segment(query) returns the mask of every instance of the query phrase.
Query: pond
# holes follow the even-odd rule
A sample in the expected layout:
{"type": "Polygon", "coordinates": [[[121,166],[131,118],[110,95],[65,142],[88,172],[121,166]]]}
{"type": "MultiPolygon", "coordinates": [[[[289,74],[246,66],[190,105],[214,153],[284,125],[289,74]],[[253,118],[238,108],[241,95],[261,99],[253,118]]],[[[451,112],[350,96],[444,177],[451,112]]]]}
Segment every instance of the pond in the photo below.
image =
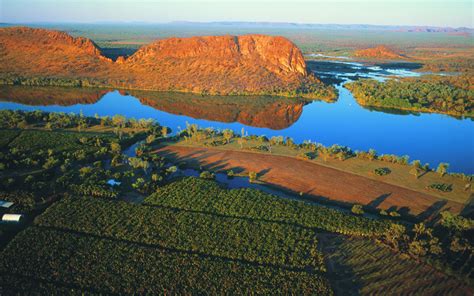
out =
{"type": "Polygon", "coordinates": [[[355,150],[366,150],[373,148],[380,154],[409,155],[411,160],[418,159],[435,167],[441,162],[449,162],[451,171],[474,174],[474,121],[469,118],[457,118],[440,114],[413,113],[400,111],[370,109],[358,105],[351,93],[342,86],[345,82],[365,77],[383,80],[391,76],[416,76],[421,74],[412,71],[411,65],[396,64],[385,67],[381,65],[366,65],[352,62],[314,61],[308,63],[310,69],[323,79],[334,84],[340,93],[336,103],[330,103],[319,101],[308,102],[303,100],[265,96],[233,97],[207,97],[193,94],[106,90],[8,86],[0,87],[0,109],[39,110],[45,111],[82,113],[87,116],[120,114],[127,117],[142,118],[152,118],[175,131],[185,128],[187,122],[191,124],[195,123],[202,127],[211,127],[219,129],[229,128],[240,134],[243,127],[246,133],[259,135],[292,137],[296,142],[309,140],[327,145],[338,144],[348,146],[355,150]]]}

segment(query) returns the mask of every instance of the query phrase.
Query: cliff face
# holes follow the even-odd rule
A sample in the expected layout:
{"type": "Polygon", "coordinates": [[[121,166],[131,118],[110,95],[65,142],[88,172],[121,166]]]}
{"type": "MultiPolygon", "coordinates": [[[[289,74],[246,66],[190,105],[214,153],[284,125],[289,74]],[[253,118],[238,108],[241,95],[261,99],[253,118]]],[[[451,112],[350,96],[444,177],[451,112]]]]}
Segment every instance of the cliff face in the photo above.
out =
{"type": "Polygon", "coordinates": [[[141,48],[125,62],[130,65],[143,65],[147,63],[166,62],[171,59],[178,62],[190,59],[196,60],[203,64],[208,63],[214,63],[218,66],[223,64],[218,62],[227,62],[226,66],[240,67],[251,61],[257,63],[256,65],[266,68],[270,71],[277,74],[291,74],[298,73],[304,76],[307,76],[305,62],[301,52],[295,45],[288,40],[282,37],[274,37],[262,35],[245,35],[243,36],[214,36],[183,38],[173,38],[162,40],[141,48]]]}
{"type": "Polygon", "coordinates": [[[273,88],[285,88],[293,84],[298,84],[303,77],[307,76],[306,67],[303,57],[299,49],[287,39],[260,35],[246,35],[244,36],[217,36],[182,38],[174,38],[158,41],[142,48],[126,60],[120,63],[142,74],[143,79],[137,79],[136,83],[145,88],[159,85],[163,89],[169,89],[217,93],[260,92],[273,88]]]}
{"type": "Polygon", "coordinates": [[[376,58],[383,59],[401,59],[405,58],[405,57],[384,45],[382,45],[375,47],[366,49],[358,50],[355,52],[355,56],[358,57],[376,58]]]}
{"type": "MultiPolygon", "coordinates": [[[[121,57],[115,62],[103,56],[100,50],[91,40],[84,38],[75,38],[63,32],[22,27],[0,28],[0,78],[18,76],[40,78],[78,79],[82,81],[80,85],[89,85],[151,90],[192,92],[216,94],[259,94],[294,93],[298,89],[307,88],[309,83],[321,86],[320,82],[306,71],[306,65],[301,52],[295,45],[285,38],[261,35],[227,36],[215,36],[184,38],[173,38],[157,41],[140,49],[127,59],[121,57]]],[[[48,84],[48,80],[37,81],[33,79],[33,85],[48,84]]]]}

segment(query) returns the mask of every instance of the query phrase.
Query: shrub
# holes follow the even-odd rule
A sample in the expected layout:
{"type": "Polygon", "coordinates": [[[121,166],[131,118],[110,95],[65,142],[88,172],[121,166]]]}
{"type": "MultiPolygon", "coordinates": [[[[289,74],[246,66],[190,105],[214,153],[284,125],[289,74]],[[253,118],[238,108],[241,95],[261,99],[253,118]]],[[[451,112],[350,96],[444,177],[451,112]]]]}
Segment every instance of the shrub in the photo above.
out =
{"type": "Polygon", "coordinates": [[[374,169],[374,174],[378,175],[379,176],[383,176],[387,175],[391,173],[391,170],[388,168],[384,167],[382,168],[378,168],[374,169]]]}
{"type": "Polygon", "coordinates": [[[213,179],[215,178],[215,174],[208,171],[204,171],[200,173],[200,178],[207,179],[213,179]]]}
{"type": "Polygon", "coordinates": [[[364,214],[364,209],[363,211],[362,205],[356,204],[354,204],[351,209],[351,212],[357,215],[361,215],[364,214]]]}
{"type": "Polygon", "coordinates": [[[453,184],[438,183],[434,183],[426,187],[429,189],[438,191],[443,192],[451,192],[453,190],[452,185],[453,184]]]}
{"type": "Polygon", "coordinates": [[[392,211],[388,214],[392,217],[400,217],[400,214],[396,211],[392,211]]]}
{"type": "Polygon", "coordinates": [[[250,171],[249,174],[249,181],[252,182],[253,182],[257,180],[257,173],[252,171],[250,171]]]}

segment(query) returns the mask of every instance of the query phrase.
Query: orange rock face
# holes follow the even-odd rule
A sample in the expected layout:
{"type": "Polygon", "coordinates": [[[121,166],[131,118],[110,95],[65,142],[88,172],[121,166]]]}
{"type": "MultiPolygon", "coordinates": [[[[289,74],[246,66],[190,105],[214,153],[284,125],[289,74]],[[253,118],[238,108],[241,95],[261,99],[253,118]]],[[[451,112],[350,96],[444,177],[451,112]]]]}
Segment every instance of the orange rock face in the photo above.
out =
{"type": "Polygon", "coordinates": [[[384,45],[381,45],[376,47],[360,50],[355,51],[355,56],[360,57],[374,58],[387,59],[401,59],[405,58],[405,57],[384,45]]]}
{"type": "Polygon", "coordinates": [[[78,77],[82,76],[89,77],[95,77],[102,72],[107,72],[112,64],[112,61],[102,56],[98,47],[89,39],[80,37],[74,38],[63,32],[22,27],[16,27],[12,28],[0,28],[0,74],[7,73],[28,76],[78,77]]]}
{"type": "Polygon", "coordinates": [[[0,75],[16,75],[26,77],[46,77],[76,79],[96,79],[106,86],[136,89],[181,91],[217,94],[235,94],[239,93],[254,94],[292,91],[299,87],[308,76],[304,59],[301,52],[295,45],[285,38],[261,35],[193,37],[191,38],[173,38],[157,41],[141,48],[127,59],[120,57],[115,63],[102,55],[99,48],[90,40],[85,38],[74,38],[64,32],[20,27],[0,28],[0,75]]]}

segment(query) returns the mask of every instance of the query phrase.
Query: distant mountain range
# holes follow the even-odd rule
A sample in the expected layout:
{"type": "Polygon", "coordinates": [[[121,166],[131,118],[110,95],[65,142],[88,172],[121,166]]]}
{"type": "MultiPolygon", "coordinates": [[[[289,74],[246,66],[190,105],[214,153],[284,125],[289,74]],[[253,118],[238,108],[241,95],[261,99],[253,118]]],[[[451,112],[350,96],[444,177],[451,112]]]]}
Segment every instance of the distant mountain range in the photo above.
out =
{"type": "Polygon", "coordinates": [[[382,30],[408,32],[435,32],[450,33],[463,32],[472,33],[474,32],[474,28],[462,27],[455,28],[451,27],[421,26],[405,26],[383,25],[355,24],[320,24],[302,23],[280,22],[238,22],[240,21],[202,22],[176,21],[169,24],[181,25],[204,26],[232,26],[243,27],[270,27],[293,28],[308,28],[334,30],[382,30]]]}
{"type": "MultiPolygon", "coordinates": [[[[449,27],[425,26],[384,25],[356,24],[320,24],[304,23],[282,22],[257,22],[235,21],[198,22],[188,21],[177,21],[165,23],[141,22],[118,22],[108,21],[106,22],[94,22],[89,24],[106,25],[121,25],[128,24],[132,26],[151,26],[156,25],[165,26],[169,25],[180,26],[189,26],[210,27],[208,26],[222,27],[263,28],[293,28],[331,30],[362,30],[385,31],[413,32],[464,33],[474,34],[474,28],[464,27],[449,27]]],[[[38,23],[18,23],[14,24],[10,23],[0,23],[0,27],[5,27],[23,25],[46,25],[69,24],[76,24],[74,23],[40,22],[38,23]]],[[[79,24],[86,24],[84,23],[76,23],[79,24]]]]}

